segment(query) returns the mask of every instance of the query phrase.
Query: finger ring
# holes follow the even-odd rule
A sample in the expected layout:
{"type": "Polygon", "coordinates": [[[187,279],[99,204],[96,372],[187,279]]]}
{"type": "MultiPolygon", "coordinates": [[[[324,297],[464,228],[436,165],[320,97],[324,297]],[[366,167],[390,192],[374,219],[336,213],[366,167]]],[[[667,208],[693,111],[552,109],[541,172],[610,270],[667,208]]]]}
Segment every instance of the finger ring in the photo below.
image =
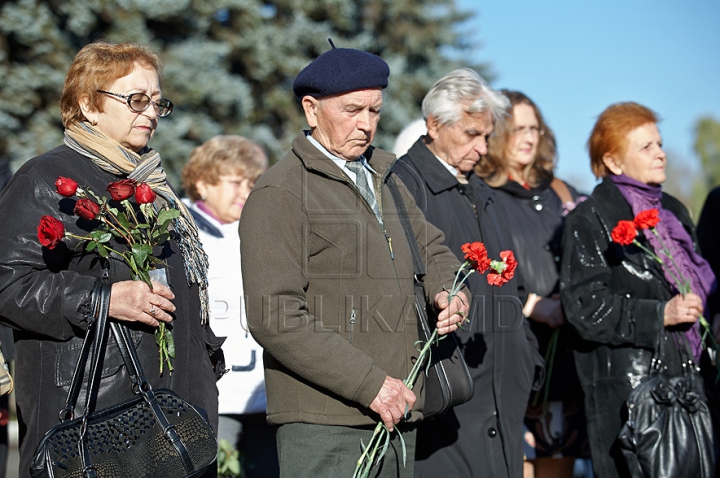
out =
{"type": "Polygon", "coordinates": [[[152,306],[151,304],[151,308],[148,313],[152,316],[155,317],[156,313],[156,310],[153,304],[152,306]]]}

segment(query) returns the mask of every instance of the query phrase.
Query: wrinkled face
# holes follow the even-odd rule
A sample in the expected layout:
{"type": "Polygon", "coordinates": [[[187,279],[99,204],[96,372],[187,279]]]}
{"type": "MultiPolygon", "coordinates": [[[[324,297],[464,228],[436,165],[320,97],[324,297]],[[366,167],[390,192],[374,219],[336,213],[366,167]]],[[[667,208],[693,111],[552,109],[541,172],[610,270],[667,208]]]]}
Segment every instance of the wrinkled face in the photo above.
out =
{"type": "Polygon", "coordinates": [[[539,122],[532,106],[524,103],[518,103],[513,108],[512,126],[509,132],[508,141],[504,156],[504,160],[511,171],[520,171],[526,166],[534,162],[536,158],[540,136],[539,122]]]}
{"type": "Polygon", "coordinates": [[[474,166],[478,163],[482,155],[487,154],[487,138],[492,133],[494,125],[490,111],[485,111],[478,113],[469,113],[463,111],[459,120],[455,124],[449,125],[440,124],[431,114],[427,121],[428,131],[427,135],[430,139],[427,145],[431,152],[461,172],[466,173],[473,170],[474,166]]]}
{"type": "Polygon", "coordinates": [[[219,176],[219,181],[215,184],[209,184],[200,179],[195,185],[199,193],[204,199],[204,203],[217,219],[224,223],[231,223],[239,220],[241,216],[243,207],[254,184],[249,178],[235,174],[225,174],[219,176]]]}
{"type": "Polygon", "coordinates": [[[339,95],[318,99],[306,95],[302,101],[307,121],[311,129],[313,137],[331,153],[340,158],[351,161],[360,158],[372,143],[377,127],[383,102],[381,89],[363,89],[339,95]]]}
{"type": "Polygon", "coordinates": [[[666,163],[666,156],[662,148],[662,138],[655,123],[648,123],[630,131],[627,135],[627,149],[617,160],[606,155],[606,164],[612,173],[617,174],[623,173],[632,178],[646,184],[658,185],[663,183],[666,179],[665,169],[666,163]]]}
{"type": "MultiPolygon", "coordinates": [[[[125,99],[109,95],[103,95],[103,111],[99,112],[88,109],[86,100],[81,98],[80,105],[86,118],[92,122],[97,122],[96,127],[106,135],[132,151],[138,152],[146,146],[152,138],[158,125],[158,117],[155,109],[152,105],[142,112],[135,112],[130,109],[125,99]]],[[[125,95],[136,93],[143,93],[149,96],[154,102],[161,98],[161,93],[158,75],[154,69],[149,69],[137,63],[133,71],[129,74],[116,80],[104,90],[114,93],[125,95]]]]}

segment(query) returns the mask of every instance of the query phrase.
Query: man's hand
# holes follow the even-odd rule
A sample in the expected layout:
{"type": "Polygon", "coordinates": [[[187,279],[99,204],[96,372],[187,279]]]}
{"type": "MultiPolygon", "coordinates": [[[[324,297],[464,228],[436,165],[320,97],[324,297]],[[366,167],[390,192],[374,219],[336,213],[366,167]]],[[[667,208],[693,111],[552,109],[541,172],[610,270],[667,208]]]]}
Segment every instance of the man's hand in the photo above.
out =
{"type": "Polygon", "coordinates": [[[449,294],[446,290],[437,294],[434,299],[436,308],[441,311],[438,316],[437,328],[440,336],[454,331],[458,329],[460,325],[464,322],[469,313],[469,304],[464,293],[461,291],[456,295],[448,307],[448,298],[449,294]]]}
{"type": "Polygon", "coordinates": [[[378,414],[388,430],[392,432],[395,425],[402,419],[406,412],[406,406],[408,412],[412,409],[416,400],[415,394],[400,380],[387,376],[378,394],[370,405],[369,408],[378,414]]]}

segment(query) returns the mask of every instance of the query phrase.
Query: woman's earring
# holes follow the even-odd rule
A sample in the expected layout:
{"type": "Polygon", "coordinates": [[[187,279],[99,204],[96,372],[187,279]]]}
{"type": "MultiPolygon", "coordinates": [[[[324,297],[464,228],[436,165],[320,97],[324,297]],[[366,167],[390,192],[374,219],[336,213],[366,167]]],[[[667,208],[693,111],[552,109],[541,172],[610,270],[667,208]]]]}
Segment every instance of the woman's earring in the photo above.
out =
{"type": "Polygon", "coordinates": [[[93,126],[96,126],[97,124],[97,120],[93,119],[91,122],[92,127],[93,126]]]}

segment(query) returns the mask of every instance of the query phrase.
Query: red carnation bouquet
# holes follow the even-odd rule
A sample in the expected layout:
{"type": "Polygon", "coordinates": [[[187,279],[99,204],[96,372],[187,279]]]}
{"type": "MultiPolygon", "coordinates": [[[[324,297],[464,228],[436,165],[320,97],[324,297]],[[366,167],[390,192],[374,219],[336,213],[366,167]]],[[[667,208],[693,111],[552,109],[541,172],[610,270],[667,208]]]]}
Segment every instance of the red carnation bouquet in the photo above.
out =
{"type": "MultiPolygon", "coordinates": [[[[683,295],[692,292],[690,283],[683,275],[669,250],[665,245],[657,232],[656,227],[660,220],[658,209],[654,208],[640,211],[632,221],[621,219],[611,233],[612,241],[626,247],[632,244],[641,249],[662,266],[674,280],[679,291],[683,295]],[[637,240],[638,230],[649,229],[658,239],[661,245],[661,254],[666,257],[664,259],[637,240]]],[[[702,337],[702,344],[705,349],[711,349],[715,351],[715,358],[720,350],[720,346],[717,342],[710,326],[704,316],[700,315],[698,319],[703,330],[702,337]]],[[[720,368],[718,368],[718,376],[715,381],[720,380],[720,368]]]]}
{"type": "MultiPolygon", "coordinates": [[[[518,264],[512,251],[508,250],[500,252],[501,260],[490,260],[485,245],[481,242],[465,243],[461,248],[465,259],[458,270],[448,296],[448,305],[462,288],[469,276],[476,272],[483,274],[488,271],[487,280],[490,285],[501,286],[513,278],[518,264]]],[[[382,421],[378,421],[372,437],[367,447],[363,446],[363,451],[357,463],[353,478],[366,478],[370,476],[373,466],[380,463],[389,444],[391,434],[382,421]]],[[[436,328],[428,340],[419,351],[419,356],[404,383],[411,391],[421,369],[426,368],[425,363],[429,358],[431,346],[441,340],[447,337],[447,335],[440,337],[436,328]]],[[[403,446],[402,435],[397,431],[403,446]]],[[[463,317],[463,321],[468,320],[463,317]]]]}
{"type": "MultiPolygon", "coordinates": [[[[178,217],[180,213],[176,208],[166,208],[157,213],[152,207],[157,195],[147,183],[137,183],[129,178],[111,183],[106,187],[113,202],[103,196],[99,196],[87,188],[81,188],[77,182],[70,178],[58,177],[55,183],[58,194],[66,198],[77,197],[73,210],[75,215],[85,220],[94,222],[98,226],[86,235],[78,235],[66,231],[63,222],[49,215],[42,216],[37,229],[40,244],[49,249],[54,249],[66,238],[76,239],[85,242],[85,252],[95,252],[105,259],[112,253],[121,258],[130,268],[136,280],[142,280],[152,289],[150,272],[160,266],[165,266],[164,262],[153,255],[153,247],[164,243],[169,239],[168,228],[172,220],[178,217]],[[114,249],[109,241],[114,238],[127,249],[121,251],[114,249]],[[129,201],[133,196],[138,207],[137,208],[129,201]],[[116,208],[114,203],[120,202],[121,208],[116,208]]],[[[175,357],[174,341],[171,332],[162,321],[154,333],[159,349],[161,375],[166,364],[170,374],[173,370],[171,359],[175,357]]]]}

